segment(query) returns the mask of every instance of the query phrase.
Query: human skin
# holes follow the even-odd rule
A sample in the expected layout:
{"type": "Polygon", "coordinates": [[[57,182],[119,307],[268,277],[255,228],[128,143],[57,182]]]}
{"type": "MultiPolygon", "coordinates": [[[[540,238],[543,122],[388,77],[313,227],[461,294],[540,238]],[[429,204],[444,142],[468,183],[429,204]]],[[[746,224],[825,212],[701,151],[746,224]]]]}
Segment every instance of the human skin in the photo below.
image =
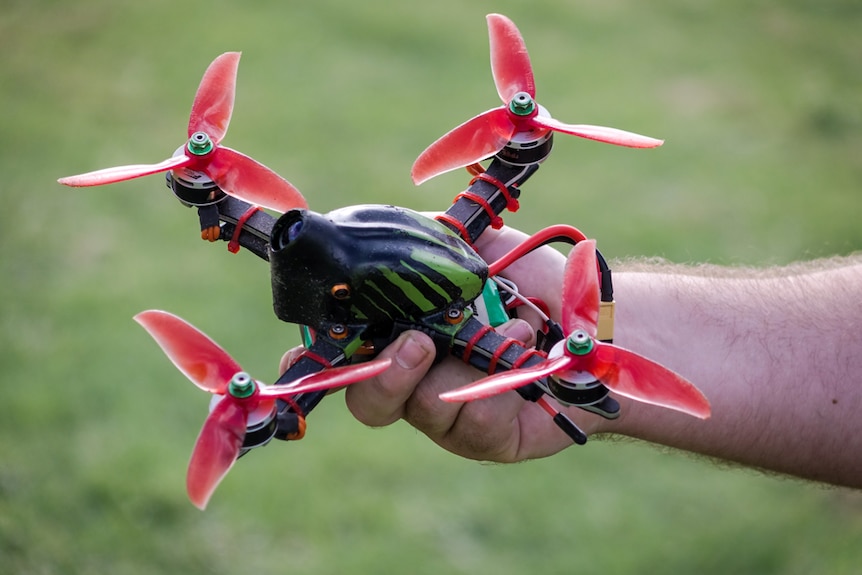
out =
{"type": "MultiPolygon", "coordinates": [[[[711,402],[711,416],[707,421],[619,396],[621,415],[612,421],[576,408],[560,407],[593,439],[614,436],[626,436],[764,470],[842,486],[862,488],[862,318],[862,257],[849,257],[767,269],[680,266],[653,262],[629,262],[614,265],[614,289],[616,304],[614,343],[665,365],[693,382],[711,402]]],[[[379,355],[393,359],[393,365],[381,375],[346,388],[346,402],[353,416],[368,426],[385,426],[403,418],[442,447],[458,455],[476,460],[511,462],[550,456],[571,445],[571,440],[558,429],[544,410],[513,392],[463,404],[440,401],[438,394],[470,383],[485,375],[451,357],[433,366],[434,346],[429,337],[414,331],[404,333],[379,355]]],[[[501,272],[516,282],[522,292],[545,300],[553,318],[560,318],[560,293],[565,257],[548,246],[531,253],[501,272]]],[[[488,230],[475,245],[486,261],[494,261],[527,237],[515,229],[488,230]]],[[[497,330],[532,346],[540,320],[526,312],[497,330]]],[[[284,368],[295,352],[285,354],[284,368]]]]}

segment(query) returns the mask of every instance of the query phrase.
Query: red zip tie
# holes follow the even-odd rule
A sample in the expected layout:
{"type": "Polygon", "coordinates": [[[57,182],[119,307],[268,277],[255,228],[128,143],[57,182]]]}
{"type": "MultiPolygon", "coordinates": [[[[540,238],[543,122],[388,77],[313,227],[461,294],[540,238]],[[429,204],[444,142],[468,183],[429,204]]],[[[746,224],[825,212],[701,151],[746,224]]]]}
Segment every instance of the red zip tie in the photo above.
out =
{"type": "Polygon", "coordinates": [[[435,219],[440,222],[449,224],[454,227],[468,245],[473,246],[468,231],[461,221],[445,213],[435,216],[435,219]]]}
{"type": "Polygon", "coordinates": [[[508,338],[499,346],[498,346],[491,358],[489,363],[488,370],[489,375],[494,374],[496,370],[497,363],[501,357],[512,345],[521,343],[512,338],[508,338]]]}
{"type": "Polygon", "coordinates": [[[489,202],[474,192],[467,190],[458,194],[453,201],[453,203],[457,202],[462,197],[478,204],[486,211],[491,221],[491,227],[494,229],[500,229],[504,224],[503,220],[499,215],[495,213],[489,202]]]}
{"type": "Polygon", "coordinates": [[[505,197],[507,204],[507,209],[512,212],[517,212],[520,206],[517,199],[513,198],[507,186],[501,181],[485,172],[477,174],[471,181],[470,186],[477,180],[482,180],[495,186],[505,197]]]}
{"type": "Polygon", "coordinates": [[[464,354],[462,358],[465,363],[469,363],[471,354],[474,347],[479,340],[490,331],[492,331],[492,327],[487,325],[483,325],[470,339],[465,346],[464,350],[464,354]]]}
{"type": "Polygon", "coordinates": [[[232,253],[236,254],[240,250],[239,237],[243,227],[250,217],[251,217],[262,208],[255,206],[250,206],[242,216],[238,220],[231,239],[228,244],[228,250],[232,253]]]}

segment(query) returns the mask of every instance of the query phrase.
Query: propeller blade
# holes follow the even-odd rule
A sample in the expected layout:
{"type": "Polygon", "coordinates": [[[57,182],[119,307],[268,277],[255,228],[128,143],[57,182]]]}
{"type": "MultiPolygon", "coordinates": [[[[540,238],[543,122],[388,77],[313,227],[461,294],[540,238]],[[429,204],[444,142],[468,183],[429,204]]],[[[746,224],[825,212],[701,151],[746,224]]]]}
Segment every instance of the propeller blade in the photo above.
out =
{"type": "Polygon", "coordinates": [[[535,83],[531,64],[525,43],[519,31],[513,22],[505,16],[498,14],[490,14],[486,17],[489,33],[492,73],[498,94],[502,100],[507,105],[517,92],[526,92],[535,99],[535,83]]]}
{"type": "Polygon", "coordinates": [[[606,127],[587,125],[572,125],[566,124],[547,116],[538,115],[531,119],[532,123],[551,130],[605,143],[635,148],[654,148],[662,145],[665,141],[618,129],[606,127]]]}
{"type": "Polygon", "coordinates": [[[199,388],[214,394],[225,394],[230,379],[242,369],[227,352],[202,332],[178,316],[159,310],[147,310],[133,317],[155,340],[175,366],[199,388]]]}
{"type": "Polygon", "coordinates": [[[131,165],[101,169],[83,174],[65,177],[58,179],[59,183],[73,187],[81,187],[94,186],[125,181],[140,177],[183,167],[191,164],[194,160],[184,155],[172,157],[157,164],[147,164],[131,165]]]}
{"type": "Polygon", "coordinates": [[[378,359],[360,364],[350,365],[328,369],[315,373],[307,375],[286,385],[276,385],[260,388],[260,396],[266,398],[276,398],[295,395],[302,393],[321,391],[345,386],[377,375],[386,370],[392,364],[390,359],[378,359]]]}
{"type": "Polygon", "coordinates": [[[450,402],[466,402],[491,397],[524,386],[558,371],[566,369],[574,362],[569,356],[562,356],[557,358],[549,360],[528,368],[520,368],[488,376],[468,385],[439,395],[440,400],[450,402]]]}
{"type": "Polygon", "coordinates": [[[426,148],[414,163],[411,174],[414,183],[418,185],[439,174],[476,163],[499,152],[510,140],[516,128],[509,118],[507,110],[502,106],[484,112],[453,129],[426,148]]]}
{"type": "Polygon", "coordinates": [[[583,329],[592,337],[596,337],[600,303],[600,291],[597,273],[596,240],[584,240],[579,242],[571,249],[566,262],[562,292],[562,325],[566,334],[571,333],[577,329],[583,329]]]}
{"type": "Polygon", "coordinates": [[[230,397],[224,397],[215,407],[206,419],[196,442],[189,464],[186,481],[188,497],[195,506],[203,510],[218,485],[233,465],[240,451],[246,432],[247,415],[243,408],[230,397]]]}
{"type": "Polygon", "coordinates": [[[293,209],[307,208],[307,204],[301,193],[292,184],[269,168],[246,155],[224,146],[219,146],[213,151],[208,164],[204,169],[205,173],[226,193],[248,202],[284,213],[293,209]]]}
{"type": "Polygon", "coordinates": [[[642,402],[676,410],[703,419],[709,418],[711,412],[709,402],[699,389],[683,377],[651,360],[625,349],[596,341],[594,353],[584,356],[590,365],[583,368],[616,393],[642,402]]]}
{"type": "Polygon", "coordinates": [[[188,136],[200,131],[206,133],[216,146],[224,138],[230,122],[235,96],[236,80],[241,52],[227,52],[216,58],[209,66],[204,74],[192,105],[188,127],[188,136]]]}

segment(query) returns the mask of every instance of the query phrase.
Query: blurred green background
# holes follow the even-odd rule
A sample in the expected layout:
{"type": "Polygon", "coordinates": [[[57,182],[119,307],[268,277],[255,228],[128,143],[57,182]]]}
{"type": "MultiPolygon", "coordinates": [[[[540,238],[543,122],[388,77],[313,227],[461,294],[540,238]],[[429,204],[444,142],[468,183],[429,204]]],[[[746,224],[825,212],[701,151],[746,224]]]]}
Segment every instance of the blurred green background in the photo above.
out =
{"type": "Polygon", "coordinates": [[[467,183],[465,172],[450,173],[414,189],[408,168],[421,149],[459,122],[498,103],[489,72],[484,14],[501,11],[517,22],[531,52],[541,102],[561,121],[609,125],[667,139],[660,150],[636,151],[558,136],[554,156],[525,188],[521,211],[505,221],[530,232],[555,222],[578,225],[611,257],[660,256],[679,262],[768,265],[862,250],[862,26],[862,4],[852,0],[584,1],[286,2],[51,0],[5,0],[0,11],[0,187],[0,322],[0,574],[301,573],[856,573],[862,563],[862,495],[726,467],[636,443],[592,443],[545,460],[510,466],[484,465],[450,456],[404,423],[373,431],[353,420],[337,395],[314,412],[305,441],[261,449],[238,464],[202,514],[187,502],[183,488],[186,462],[206,409],[207,399],[174,369],[131,316],[147,308],[162,308],[180,314],[213,336],[259,379],[273,381],[282,351],[297,343],[296,330],[277,321],[271,311],[267,267],[251,255],[199,242],[195,214],[173,200],[159,175],[105,188],[70,190],[56,184],[56,178],[112,165],[160,161],[183,142],[192,98],[206,65],[224,50],[243,50],[235,112],[226,144],[253,156],[294,182],[319,212],[354,203],[393,203],[421,210],[443,209],[467,183]]]}

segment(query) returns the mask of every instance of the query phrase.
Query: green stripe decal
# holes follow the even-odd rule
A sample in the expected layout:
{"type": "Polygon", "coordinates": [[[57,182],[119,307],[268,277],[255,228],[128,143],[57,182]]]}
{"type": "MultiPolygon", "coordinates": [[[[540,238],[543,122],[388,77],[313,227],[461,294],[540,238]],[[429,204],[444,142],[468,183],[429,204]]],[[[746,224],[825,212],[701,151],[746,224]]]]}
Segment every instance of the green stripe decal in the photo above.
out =
{"type": "Polygon", "coordinates": [[[442,287],[436,282],[416,267],[412,266],[407,261],[401,261],[402,265],[413,273],[425,280],[426,285],[443,298],[443,303],[439,304],[435,307],[440,308],[450,301],[450,296],[443,287],[442,287]]]}
{"type": "Polygon", "coordinates": [[[369,280],[365,285],[375,291],[381,300],[380,303],[369,298],[369,301],[390,317],[395,317],[390,311],[385,310],[379,305],[384,302],[384,301],[397,311],[397,315],[402,317],[407,316],[407,313],[399,306],[388,297],[380,287],[376,285],[373,281],[369,280]]]}
{"type": "Polygon", "coordinates": [[[425,296],[414,284],[399,275],[394,271],[383,266],[378,266],[378,269],[386,280],[390,282],[394,287],[401,291],[403,295],[419,308],[423,312],[429,312],[435,310],[436,306],[429,300],[425,296]]]}
{"type": "Polygon", "coordinates": [[[454,299],[460,297],[471,299],[480,293],[482,288],[482,279],[470,270],[455,268],[449,259],[426,251],[414,250],[411,254],[412,258],[418,262],[425,265],[445,278],[448,285],[440,287],[450,288],[449,298],[454,299]]]}

